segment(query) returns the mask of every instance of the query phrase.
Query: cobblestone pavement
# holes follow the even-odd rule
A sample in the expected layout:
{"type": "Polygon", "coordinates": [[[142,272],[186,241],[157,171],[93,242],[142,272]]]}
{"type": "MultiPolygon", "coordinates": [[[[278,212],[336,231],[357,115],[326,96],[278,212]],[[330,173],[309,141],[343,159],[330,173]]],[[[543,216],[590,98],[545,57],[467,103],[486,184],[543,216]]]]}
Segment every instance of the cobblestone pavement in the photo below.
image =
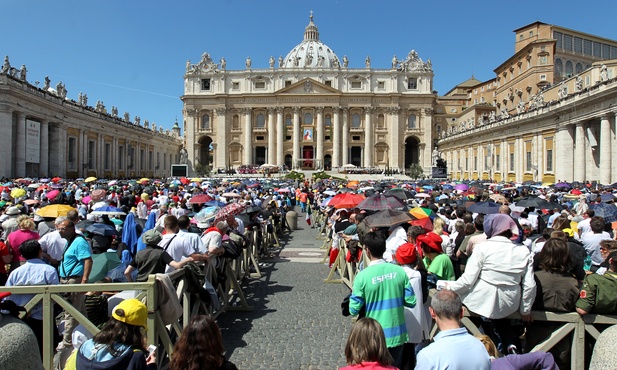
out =
{"type": "Polygon", "coordinates": [[[221,328],[228,358],[241,369],[272,369],[309,370],[335,369],[345,365],[344,347],[353,319],[341,315],[340,303],[349,290],[342,284],[327,284],[323,282],[330,270],[321,262],[324,251],[320,249],[324,240],[316,240],[317,231],[308,227],[303,214],[298,214],[298,229],[283,237],[281,241],[283,248],[271,258],[262,259],[261,279],[244,279],[243,289],[248,301],[255,308],[250,312],[228,311],[218,317],[218,323],[221,328]]]}

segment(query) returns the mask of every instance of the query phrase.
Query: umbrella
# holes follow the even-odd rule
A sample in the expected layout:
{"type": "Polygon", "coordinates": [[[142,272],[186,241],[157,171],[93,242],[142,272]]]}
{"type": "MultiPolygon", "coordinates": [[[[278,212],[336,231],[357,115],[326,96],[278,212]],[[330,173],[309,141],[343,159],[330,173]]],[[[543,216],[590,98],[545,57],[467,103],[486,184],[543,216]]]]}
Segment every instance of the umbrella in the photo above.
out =
{"type": "Polygon", "coordinates": [[[55,177],[51,179],[51,182],[54,183],[59,183],[62,179],[59,177],[55,177]]]}
{"type": "Polygon", "coordinates": [[[205,205],[209,207],[223,207],[227,204],[222,202],[221,202],[217,200],[211,200],[205,203],[205,205]]]}
{"type": "Polygon", "coordinates": [[[183,177],[179,180],[181,184],[186,185],[190,183],[191,182],[188,178],[184,177],[183,177]]]}
{"type": "Polygon", "coordinates": [[[139,183],[143,183],[146,182],[146,183],[150,181],[150,179],[148,178],[140,178],[142,179],[138,180],[139,183]]]}
{"type": "Polygon", "coordinates": [[[227,215],[237,215],[241,213],[246,207],[246,205],[241,203],[231,203],[224,206],[226,207],[221,208],[219,212],[217,214],[215,219],[220,220],[224,219],[227,215]]]}
{"type": "Polygon", "coordinates": [[[551,202],[541,198],[532,196],[522,198],[515,202],[515,205],[519,207],[533,207],[537,209],[553,209],[558,208],[560,211],[563,207],[557,203],[551,202]]]}
{"type": "Polygon", "coordinates": [[[508,201],[503,195],[499,194],[492,194],[488,197],[497,203],[506,204],[510,203],[508,201]]]}
{"type": "Polygon", "coordinates": [[[208,207],[201,210],[194,216],[194,220],[197,221],[199,228],[200,227],[199,224],[206,224],[210,221],[216,216],[220,209],[219,207],[208,207]]]}
{"type": "Polygon", "coordinates": [[[615,200],[615,196],[613,194],[607,193],[605,193],[600,195],[600,198],[602,202],[608,202],[613,201],[615,200]]]}
{"type": "Polygon", "coordinates": [[[571,185],[565,182],[560,182],[556,184],[553,187],[557,189],[563,190],[570,189],[571,187],[571,185]]]}
{"type": "Polygon", "coordinates": [[[231,192],[227,192],[222,194],[223,198],[224,197],[230,198],[228,197],[235,198],[240,198],[241,196],[240,194],[231,192]]]}
{"type": "Polygon", "coordinates": [[[37,187],[36,191],[40,191],[45,190],[51,188],[47,185],[42,185],[38,187],[37,187]]]}
{"type": "Polygon", "coordinates": [[[24,204],[29,205],[37,204],[41,201],[34,199],[28,199],[24,201],[24,204]]]}
{"type": "Polygon", "coordinates": [[[46,195],[47,199],[51,200],[57,197],[60,193],[60,191],[58,190],[51,190],[53,191],[49,191],[46,195]]]}
{"type": "Polygon", "coordinates": [[[402,200],[405,200],[413,198],[413,194],[409,191],[402,188],[393,188],[388,190],[385,194],[388,194],[393,195],[397,197],[402,200]]]}
{"type": "Polygon", "coordinates": [[[102,207],[96,208],[95,209],[92,213],[94,215],[125,215],[126,213],[124,212],[119,208],[107,205],[102,207]]]}
{"type": "Polygon", "coordinates": [[[277,191],[277,192],[282,194],[283,193],[290,193],[290,190],[287,188],[279,188],[277,191]]]}
{"type": "Polygon", "coordinates": [[[91,200],[91,196],[88,195],[88,196],[83,197],[81,201],[82,201],[83,204],[89,204],[92,199],[91,200]]]}
{"type": "Polygon", "coordinates": [[[246,214],[248,214],[256,212],[260,212],[264,209],[260,206],[256,205],[250,205],[241,213],[246,214]]]}
{"type": "Polygon", "coordinates": [[[83,231],[85,230],[91,225],[95,223],[94,221],[86,220],[81,220],[75,225],[76,229],[83,231]]]}
{"type": "Polygon", "coordinates": [[[499,207],[500,209],[501,204],[490,201],[474,203],[467,207],[467,211],[474,213],[479,213],[487,215],[488,214],[494,214],[499,212],[499,207]]]}
{"type": "Polygon", "coordinates": [[[338,209],[343,208],[353,208],[360,204],[364,199],[364,197],[360,195],[351,193],[343,193],[335,196],[329,201],[328,205],[338,209]]]}
{"type": "Polygon", "coordinates": [[[430,198],[431,196],[429,194],[425,193],[418,193],[414,196],[417,198],[430,198]]]}
{"type": "Polygon", "coordinates": [[[95,189],[91,194],[91,199],[95,201],[99,201],[104,199],[107,193],[106,192],[104,189],[95,189]]]}
{"type": "Polygon", "coordinates": [[[415,207],[410,210],[409,213],[413,216],[418,219],[433,218],[436,216],[432,210],[428,208],[420,207],[415,207]]]}
{"type": "Polygon", "coordinates": [[[605,223],[611,223],[617,221],[617,207],[615,204],[603,203],[598,203],[594,204],[589,204],[589,208],[595,211],[595,216],[600,216],[604,218],[605,223]]]}
{"type": "Polygon", "coordinates": [[[406,208],[405,202],[404,204],[402,200],[392,195],[376,194],[362,200],[357,206],[358,209],[365,210],[378,211],[388,209],[402,209],[406,208]]]}
{"type": "Polygon", "coordinates": [[[104,252],[106,253],[94,254],[92,256],[92,268],[90,273],[88,282],[93,283],[97,282],[105,278],[108,272],[112,270],[121,264],[121,262],[116,252],[104,252]]]}
{"type": "Polygon", "coordinates": [[[93,234],[104,236],[114,236],[118,235],[117,230],[113,226],[101,223],[93,223],[92,225],[88,226],[85,230],[93,234]]]}
{"type": "Polygon", "coordinates": [[[110,181],[109,181],[108,185],[110,186],[114,186],[119,182],[116,180],[112,180],[110,181]]]}
{"type": "Polygon", "coordinates": [[[211,198],[208,194],[198,194],[194,196],[190,198],[191,199],[187,202],[190,204],[203,204],[208,202],[212,200],[212,196],[211,198]]]}
{"type": "Polygon", "coordinates": [[[26,195],[26,190],[25,190],[21,188],[13,188],[15,189],[11,190],[10,196],[15,199],[18,198],[22,197],[26,195]]]}
{"type": "Polygon", "coordinates": [[[412,221],[414,219],[412,215],[407,212],[403,211],[395,210],[387,209],[389,210],[383,210],[365,218],[365,221],[368,226],[372,228],[386,227],[390,227],[412,221]]]}
{"type": "Polygon", "coordinates": [[[55,218],[59,216],[66,216],[68,212],[76,209],[68,205],[60,204],[54,204],[42,208],[37,211],[36,210],[36,214],[43,217],[55,218]]]}
{"type": "Polygon", "coordinates": [[[323,192],[323,194],[331,196],[333,196],[337,194],[335,191],[329,190],[327,190],[323,192]]]}
{"type": "Polygon", "coordinates": [[[420,219],[414,220],[411,221],[411,225],[415,226],[419,226],[421,227],[427,232],[433,231],[433,224],[432,219],[428,217],[420,219]]]}
{"type": "Polygon", "coordinates": [[[96,177],[90,176],[92,177],[88,177],[83,181],[87,183],[96,181],[97,179],[96,177]]]}
{"type": "Polygon", "coordinates": [[[454,186],[455,191],[456,190],[465,191],[469,189],[469,186],[465,184],[458,184],[454,186]]]}

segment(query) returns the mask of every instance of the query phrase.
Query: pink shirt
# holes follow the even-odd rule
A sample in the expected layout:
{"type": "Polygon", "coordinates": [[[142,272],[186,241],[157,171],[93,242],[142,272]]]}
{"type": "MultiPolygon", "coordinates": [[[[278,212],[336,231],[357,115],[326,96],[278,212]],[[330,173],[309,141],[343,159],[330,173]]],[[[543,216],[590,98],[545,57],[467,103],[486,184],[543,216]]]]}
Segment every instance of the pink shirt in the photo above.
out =
{"type": "Polygon", "coordinates": [[[356,365],[351,365],[344,367],[338,369],[341,370],[352,370],[356,369],[369,370],[399,370],[396,367],[388,365],[381,365],[377,362],[372,362],[366,361],[356,365]]]}
{"type": "Polygon", "coordinates": [[[30,230],[25,230],[19,229],[14,231],[9,235],[8,240],[10,244],[11,248],[13,252],[13,257],[12,262],[26,261],[21,255],[19,250],[19,246],[24,242],[32,239],[37,240],[40,238],[39,234],[35,232],[30,230]]]}

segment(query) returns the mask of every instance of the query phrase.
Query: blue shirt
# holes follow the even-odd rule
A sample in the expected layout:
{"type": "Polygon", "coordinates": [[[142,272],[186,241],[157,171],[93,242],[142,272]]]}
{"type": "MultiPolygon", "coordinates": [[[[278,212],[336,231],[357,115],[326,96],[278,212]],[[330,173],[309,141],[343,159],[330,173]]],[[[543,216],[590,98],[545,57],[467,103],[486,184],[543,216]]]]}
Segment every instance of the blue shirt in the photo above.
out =
{"type": "Polygon", "coordinates": [[[77,235],[73,240],[73,241],[66,249],[62,262],[59,267],[60,277],[65,278],[72,276],[83,276],[84,270],[84,261],[89,258],[91,258],[91,252],[89,244],[84,237],[77,235]]]}
{"type": "MultiPolygon", "coordinates": [[[[25,264],[15,269],[9,276],[6,286],[21,286],[44,285],[52,285],[59,284],[58,274],[54,267],[47,264],[40,259],[36,258],[27,260],[25,264]]],[[[12,301],[19,306],[24,306],[36,295],[32,294],[16,294],[5,298],[12,301]]],[[[38,320],[43,320],[42,309],[42,302],[40,302],[31,310],[31,317],[38,320]]]]}
{"type": "Polygon", "coordinates": [[[455,370],[466,370],[470,369],[479,370],[491,370],[491,362],[489,356],[485,347],[480,340],[469,334],[464,326],[463,328],[440,331],[434,338],[434,342],[420,351],[417,356],[416,370],[438,370],[442,369],[455,370]]]}

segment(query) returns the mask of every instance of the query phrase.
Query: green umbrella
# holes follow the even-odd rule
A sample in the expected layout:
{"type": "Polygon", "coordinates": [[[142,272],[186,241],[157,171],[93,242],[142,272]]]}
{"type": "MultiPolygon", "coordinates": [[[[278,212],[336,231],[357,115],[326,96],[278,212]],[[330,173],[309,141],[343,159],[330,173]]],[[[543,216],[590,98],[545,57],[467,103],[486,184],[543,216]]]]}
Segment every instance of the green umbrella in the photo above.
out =
{"type": "Polygon", "coordinates": [[[93,265],[89,277],[88,283],[95,283],[105,278],[108,272],[112,270],[121,264],[121,262],[116,252],[107,252],[99,254],[92,254],[93,265]]]}

